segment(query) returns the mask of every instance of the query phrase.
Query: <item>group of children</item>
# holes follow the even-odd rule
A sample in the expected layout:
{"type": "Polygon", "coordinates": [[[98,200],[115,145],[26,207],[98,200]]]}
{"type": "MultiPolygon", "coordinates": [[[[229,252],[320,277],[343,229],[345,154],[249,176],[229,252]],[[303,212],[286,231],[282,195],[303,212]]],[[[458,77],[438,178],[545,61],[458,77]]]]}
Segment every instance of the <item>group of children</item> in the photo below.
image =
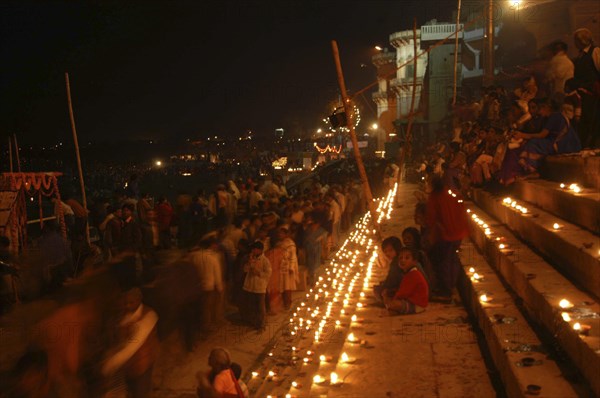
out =
{"type": "Polygon", "coordinates": [[[397,314],[414,314],[423,312],[428,305],[430,292],[429,287],[434,275],[426,255],[420,248],[420,235],[417,229],[411,227],[405,229],[402,234],[402,242],[398,237],[392,236],[385,239],[382,243],[382,250],[389,263],[388,273],[384,281],[374,287],[373,292],[376,300],[392,313],[397,314]]]}

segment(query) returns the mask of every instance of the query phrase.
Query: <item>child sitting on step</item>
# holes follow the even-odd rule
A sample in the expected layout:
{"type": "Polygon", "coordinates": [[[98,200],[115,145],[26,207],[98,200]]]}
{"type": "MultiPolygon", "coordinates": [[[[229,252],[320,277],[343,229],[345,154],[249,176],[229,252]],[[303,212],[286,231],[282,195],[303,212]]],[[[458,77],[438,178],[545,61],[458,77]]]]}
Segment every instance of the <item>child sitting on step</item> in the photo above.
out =
{"type": "Polygon", "coordinates": [[[400,268],[404,271],[404,276],[396,292],[393,297],[383,296],[385,306],[391,313],[404,314],[416,314],[424,311],[428,304],[429,296],[429,287],[425,278],[417,266],[417,256],[412,248],[403,247],[399,251],[398,260],[400,268]]]}

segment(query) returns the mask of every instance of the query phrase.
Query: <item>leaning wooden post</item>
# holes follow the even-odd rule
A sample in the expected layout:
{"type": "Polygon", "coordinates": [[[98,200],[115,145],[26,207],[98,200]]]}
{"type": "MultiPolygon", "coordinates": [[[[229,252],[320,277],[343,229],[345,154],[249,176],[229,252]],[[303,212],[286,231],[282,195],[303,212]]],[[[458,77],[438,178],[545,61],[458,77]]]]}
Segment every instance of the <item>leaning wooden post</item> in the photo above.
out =
{"type": "Polygon", "coordinates": [[[10,137],[8,137],[9,155],[9,162],[10,172],[13,173],[13,164],[12,147],[12,143],[10,137]]]}
{"type": "MultiPolygon", "coordinates": [[[[69,113],[73,136],[76,153],[77,162],[79,173],[82,196],[83,207],[87,215],[88,211],[87,206],[87,201],[83,174],[81,161],[76,128],[73,111],[70,87],[69,77],[68,73],[65,73],[66,87],[69,113]]],[[[85,235],[87,244],[90,245],[90,240],[89,229],[86,223],[85,230],[85,235]]]]}
{"type": "Polygon", "coordinates": [[[456,21],[455,34],[455,40],[454,63],[454,69],[453,92],[453,96],[452,105],[456,105],[457,91],[457,82],[458,78],[457,73],[458,60],[459,38],[459,29],[461,9],[461,0],[458,0],[457,17],[456,21]]]}
{"type": "Polygon", "coordinates": [[[377,232],[377,236],[381,239],[379,226],[376,220],[377,214],[375,204],[371,190],[358,145],[358,141],[354,127],[352,108],[347,94],[337,43],[334,39],[331,42],[338,80],[338,83],[340,88],[344,110],[347,116],[347,125],[353,145],[354,154],[361,179],[363,183],[364,194],[368,204],[371,215],[372,224],[377,232]]]}
{"type": "Polygon", "coordinates": [[[17,167],[19,174],[21,171],[20,161],[19,152],[19,148],[17,140],[16,134],[13,134],[14,143],[15,149],[16,158],[17,162],[17,167]]]}

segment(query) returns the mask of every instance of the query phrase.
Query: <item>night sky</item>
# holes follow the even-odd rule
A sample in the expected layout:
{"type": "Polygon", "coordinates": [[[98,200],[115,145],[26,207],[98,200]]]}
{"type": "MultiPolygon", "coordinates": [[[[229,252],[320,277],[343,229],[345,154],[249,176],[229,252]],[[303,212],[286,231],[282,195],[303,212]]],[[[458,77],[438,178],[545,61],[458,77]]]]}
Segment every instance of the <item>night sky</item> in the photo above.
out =
{"type": "MultiPolygon", "coordinates": [[[[419,25],[430,19],[449,20],[455,0],[385,1],[284,1],[205,2],[4,2],[0,4],[0,96],[0,129],[2,137],[16,132],[20,143],[54,143],[71,137],[66,101],[64,73],[69,71],[79,138],[83,142],[131,139],[191,138],[219,134],[236,136],[250,129],[258,134],[268,134],[280,126],[290,133],[317,129],[331,102],[339,93],[329,40],[337,39],[349,90],[358,90],[375,80],[375,69],[369,61],[376,45],[388,45],[389,33],[412,28],[413,16],[419,25]]],[[[375,120],[375,103],[361,103],[364,120],[375,120]]]]}

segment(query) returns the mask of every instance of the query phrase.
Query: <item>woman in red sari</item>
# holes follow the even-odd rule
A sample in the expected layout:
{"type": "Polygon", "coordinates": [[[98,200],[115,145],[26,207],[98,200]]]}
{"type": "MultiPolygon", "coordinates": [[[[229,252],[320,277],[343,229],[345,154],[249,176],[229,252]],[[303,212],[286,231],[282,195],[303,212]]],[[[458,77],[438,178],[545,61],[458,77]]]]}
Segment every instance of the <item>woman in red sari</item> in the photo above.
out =
{"type": "Polygon", "coordinates": [[[270,262],[272,270],[271,275],[267,289],[267,310],[269,315],[275,315],[283,309],[283,304],[280,286],[281,285],[280,278],[281,263],[283,259],[284,250],[277,246],[274,246],[265,252],[265,255],[270,262]]]}

